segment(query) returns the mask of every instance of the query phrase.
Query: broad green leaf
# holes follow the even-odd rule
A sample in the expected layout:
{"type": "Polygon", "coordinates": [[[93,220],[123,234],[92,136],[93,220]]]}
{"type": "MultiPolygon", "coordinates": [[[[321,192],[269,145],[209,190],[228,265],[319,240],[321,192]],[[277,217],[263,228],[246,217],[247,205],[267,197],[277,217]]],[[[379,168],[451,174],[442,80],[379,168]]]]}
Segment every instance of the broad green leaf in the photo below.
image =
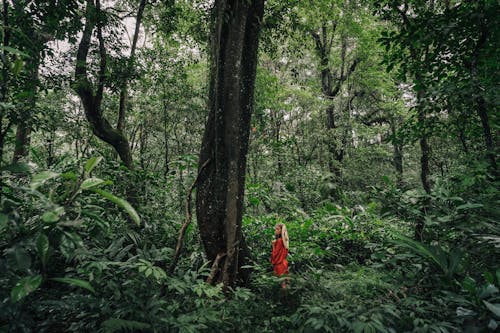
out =
{"type": "Polygon", "coordinates": [[[135,210],[126,200],[119,198],[108,192],[100,189],[93,189],[93,191],[97,193],[116,204],[127,212],[134,222],[138,225],[140,225],[140,218],[136,211],[135,210]]]}
{"type": "Polygon", "coordinates": [[[494,284],[494,277],[492,273],[490,272],[486,272],[482,275],[484,275],[486,281],[490,284],[494,284]]]}
{"type": "Polygon", "coordinates": [[[49,212],[45,212],[42,216],[42,221],[46,223],[53,223],[57,222],[60,218],[58,214],[54,211],[47,211],[49,212]]]}
{"type": "Polygon", "coordinates": [[[93,157],[88,160],[85,165],[84,170],[85,174],[88,175],[92,172],[92,171],[100,162],[103,158],[102,156],[96,156],[98,157],[93,157]]]}
{"type": "Polygon", "coordinates": [[[487,286],[482,288],[480,295],[479,293],[479,298],[484,299],[489,297],[499,292],[499,290],[496,286],[492,284],[488,284],[487,286]]]}
{"type": "Polygon", "coordinates": [[[0,45],[0,50],[3,50],[9,52],[9,53],[29,58],[29,56],[25,53],[17,49],[7,46],[0,45]]]}
{"type": "Polygon", "coordinates": [[[44,171],[40,173],[39,173],[34,176],[33,177],[30,185],[31,189],[35,190],[36,189],[48,180],[59,176],[59,173],[54,172],[50,171],[44,171]]]}
{"type": "Polygon", "coordinates": [[[42,281],[42,275],[37,275],[35,276],[31,276],[23,278],[19,280],[11,291],[11,298],[13,302],[16,302],[23,298],[35,290],[39,287],[42,281]]]}
{"type": "Polygon", "coordinates": [[[36,243],[38,254],[42,262],[43,267],[45,267],[47,262],[48,257],[49,243],[48,237],[44,234],[40,233],[37,239],[36,243]]]}
{"type": "Polygon", "coordinates": [[[105,181],[99,178],[95,178],[94,177],[86,179],[85,179],[80,186],[80,188],[84,190],[99,186],[100,185],[104,183],[105,183],[105,181]]]}
{"type": "Polygon", "coordinates": [[[483,302],[489,310],[493,313],[498,317],[500,317],[500,303],[490,303],[486,301],[483,300],[483,302]]]}
{"type": "Polygon", "coordinates": [[[67,283],[68,284],[86,289],[92,292],[93,293],[95,293],[95,291],[88,281],[73,278],[65,277],[62,277],[58,278],[52,278],[50,279],[59,282],[67,283]]]}

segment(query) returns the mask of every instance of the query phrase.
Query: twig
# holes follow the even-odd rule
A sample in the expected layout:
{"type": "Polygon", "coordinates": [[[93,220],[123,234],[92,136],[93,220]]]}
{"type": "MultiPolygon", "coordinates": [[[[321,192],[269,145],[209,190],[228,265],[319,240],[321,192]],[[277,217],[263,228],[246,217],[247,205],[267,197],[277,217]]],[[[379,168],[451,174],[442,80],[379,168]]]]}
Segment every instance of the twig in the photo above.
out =
{"type": "Polygon", "coordinates": [[[176,249],[173,260],[169,269],[169,271],[172,275],[175,269],[180,255],[186,230],[188,226],[191,222],[192,217],[191,210],[191,200],[192,192],[199,180],[201,174],[211,160],[209,158],[200,168],[196,178],[190,187],[187,194],[185,207],[186,215],[185,221],[180,230],[176,247],[176,249]]]}

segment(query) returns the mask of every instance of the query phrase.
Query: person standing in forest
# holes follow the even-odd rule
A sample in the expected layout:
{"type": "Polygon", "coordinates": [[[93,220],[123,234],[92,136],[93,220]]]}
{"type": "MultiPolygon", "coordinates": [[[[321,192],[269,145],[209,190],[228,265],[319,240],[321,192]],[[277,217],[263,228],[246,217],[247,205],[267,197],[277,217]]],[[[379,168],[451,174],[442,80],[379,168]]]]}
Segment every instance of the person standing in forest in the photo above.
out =
{"type": "MultiPolygon", "coordinates": [[[[273,266],[275,275],[280,276],[288,273],[288,264],[287,257],[289,246],[289,239],[287,230],[285,224],[280,223],[275,226],[275,238],[272,242],[272,247],[271,262],[273,266]]],[[[287,280],[289,279],[284,279],[281,285],[282,289],[286,289],[287,280]]]]}

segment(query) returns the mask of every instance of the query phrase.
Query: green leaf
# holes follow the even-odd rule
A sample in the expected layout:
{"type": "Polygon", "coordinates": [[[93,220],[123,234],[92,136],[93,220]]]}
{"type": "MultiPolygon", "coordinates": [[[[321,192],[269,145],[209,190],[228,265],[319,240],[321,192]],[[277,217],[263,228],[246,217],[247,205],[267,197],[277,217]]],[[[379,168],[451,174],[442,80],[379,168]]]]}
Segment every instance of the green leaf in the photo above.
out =
{"type": "Polygon", "coordinates": [[[103,158],[102,156],[96,156],[98,157],[93,157],[88,160],[85,165],[84,169],[85,175],[89,175],[92,171],[100,162],[103,158]]]}
{"type": "Polygon", "coordinates": [[[466,204],[461,205],[456,208],[458,210],[462,210],[475,209],[483,207],[483,205],[481,204],[470,203],[466,203],[466,204]]]}
{"type": "Polygon", "coordinates": [[[48,180],[59,176],[59,173],[54,172],[50,171],[44,171],[34,176],[33,177],[30,185],[31,189],[35,190],[36,189],[48,180]]]}
{"type": "Polygon", "coordinates": [[[65,277],[61,277],[57,278],[52,278],[50,279],[59,282],[67,283],[67,284],[83,288],[95,293],[95,291],[88,281],[73,278],[65,277]]]}
{"type": "Polygon", "coordinates": [[[147,329],[151,327],[151,325],[142,322],[127,320],[116,318],[110,318],[102,323],[102,327],[106,333],[112,333],[125,330],[132,331],[142,330],[147,329]]]}
{"type": "Polygon", "coordinates": [[[13,54],[25,57],[29,57],[27,54],[17,49],[7,46],[0,45],[0,50],[3,50],[13,54]]]}
{"type": "Polygon", "coordinates": [[[11,298],[14,303],[18,301],[37,289],[40,285],[42,281],[42,275],[37,275],[35,276],[31,276],[23,278],[19,280],[11,291],[11,298]]]}
{"type": "Polygon", "coordinates": [[[6,214],[2,213],[0,213],[0,231],[6,227],[8,223],[8,216],[6,214]]]}
{"type": "Polygon", "coordinates": [[[21,247],[17,246],[16,245],[15,252],[15,257],[17,265],[19,269],[24,270],[29,269],[31,266],[31,257],[27,254],[26,250],[21,247]]]}
{"type": "Polygon", "coordinates": [[[49,242],[48,238],[45,234],[41,233],[40,233],[38,237],[36,242],[36,246],[38,251],[38,254],[42,262],[43,267],[46,267],[47,260],[48,258],[49,242]]]}
{"type": "Polygon", "coordinates": [[[13,62],[12,71],[15,77],[19,75],[21,71],[24,66],[24,63],[22,59],[18,58],[13,62]]]}
{"type": "Polygon", "coordinates": [[[104,183],[105,183],[105,181],[99,178],[92,177],[92,178],[85,179],[80,186],[80,188],[84,190],[99,186],[100,185],[104,183]]]}
{"type": "Polygon", "coordinates": [[[127,212],[134,222],[138,225],[140,225],[140,218],[136,211],[135,210],[126,200],[119,198],[108,192],[100,189],[93,189],[93,191],[97,193],[116,204],[127,212]]]}
{"type": "Polygon", "coordinates": [[[49,212],[45,212],[42,216],[42,221],[46,223],[53,223],[57,222],[60,218],[58,214],[54,211],[47,211],[49,212]]]}
{"type": "Polygon", "coordinates": [[[489,310],[493,313],[498,317],[500,317],[500,303],[497,303],[493,304],[483,300],[483,302],[489,310]]]}

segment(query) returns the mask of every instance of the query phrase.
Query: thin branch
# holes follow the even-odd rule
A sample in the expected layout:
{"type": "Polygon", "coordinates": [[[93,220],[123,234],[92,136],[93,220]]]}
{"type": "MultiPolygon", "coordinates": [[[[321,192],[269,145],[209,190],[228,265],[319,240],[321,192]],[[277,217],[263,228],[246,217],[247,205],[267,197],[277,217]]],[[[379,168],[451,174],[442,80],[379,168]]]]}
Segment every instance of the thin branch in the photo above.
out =
{"type": "Polygon", "coordinates": [[[226,253],[220,253],[218,254],[217,254],[216,258],[213,263],[211,269],[209,276],[208,276],[206,281],[208,284],[212,284],[219,269],[220,263],[222,259],[226,256],[226,253]]]}
{"type": "Polygon", "coordinates": [[[172,275],[176,267],[179,258],[183,243],[187,227],[191,222],[192,217],[191,210],[191,202],[192,192],[196,186],[199,180],[201,174],[210,162],[212,159],[208,159],[200,168],[196,178],[190,187],[187,194],[185,208],[186,216],[185,221],[180,230],[176,247],[176,249],[173,260],[170,266],[169,271],[172,275]]]}
{"type": "Polygon", "coordinates": [[[102,33],[102,23],[103,17],[102,12],[100,6],[100,0],[96,0],[97,20],[97,37],[99,41],[100,66],[98,76],[98,85],[96,95],[95,97],[98,102],[97,105],[100,105],[99,101],[101,101],[103,94],[105,77],[106,67],[106,62],[107,58],[105,45],[104,40],[102,33]]]}

